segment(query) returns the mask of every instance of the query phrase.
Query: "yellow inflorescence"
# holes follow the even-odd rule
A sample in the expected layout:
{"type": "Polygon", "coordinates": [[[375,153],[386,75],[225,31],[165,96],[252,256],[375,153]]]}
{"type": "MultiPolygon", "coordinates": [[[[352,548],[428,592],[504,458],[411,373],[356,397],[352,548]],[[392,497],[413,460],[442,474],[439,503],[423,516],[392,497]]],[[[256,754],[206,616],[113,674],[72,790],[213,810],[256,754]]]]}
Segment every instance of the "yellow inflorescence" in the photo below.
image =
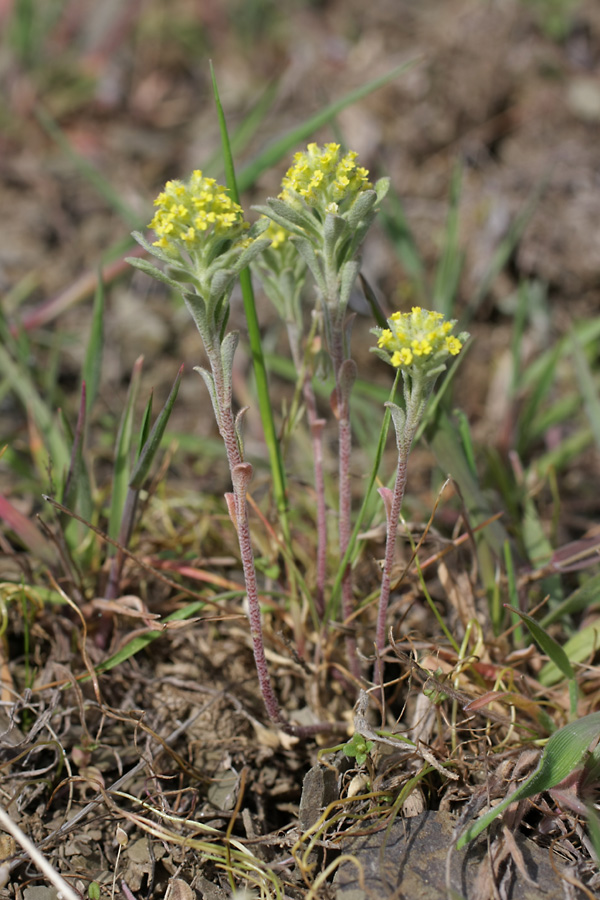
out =
{"type": "Polygon", "coordinates": [[[361,192],[373,188],[368,179],[368,171],[356,164],[357,153],[353,151],[348,152],[340,158],[340,144],[328,143],[322,149],[315,143],[311,143],[304,152],[295,153],[293,164],[288,170],[282,181],[282,191],[279,197],[286,202],[294,203],[299,194],[309,206],[321,209],[326,212],[337,213],[339,204],[348,199],[352,200],[361,192]]]}
{"type": "Polygon", "coordinates": [[[244,220],[242,208],[229,197],[227,189],[211,178],[204,177],[200,170],[195,170],[186,184],[177,180],[169,181],[153,203],[158,208],[149,227],[154,230],[158,238],[153,245],[176,257],[182,248],[192,251],[204,248],[208,238],[214,236],[218,238],[227,237],[233,239],[238,238],[250,226],[244,220]]]}
{"type": "Polygon", "coordinates": [[[378,339],[378,347],[390,353],[391,357],[390,362],[395,367],[406,367],[417,364],[419,360],[442,352],[449,355],[457,355],[463,347],[462,340],[451,334],[455,322],[446,320],[441,313],[421,309],[420,307],[413,307],[410,313],[395,312],[388,321],[390,327],[381,332],[378,339]]]}
{"type": "Polygon", "coordinates": [[[282,226],[272,220],[262,236],[271,240],[270,249],[276,249],[282,245],[289,236],[289,232],[285,230],[282,226]]]}

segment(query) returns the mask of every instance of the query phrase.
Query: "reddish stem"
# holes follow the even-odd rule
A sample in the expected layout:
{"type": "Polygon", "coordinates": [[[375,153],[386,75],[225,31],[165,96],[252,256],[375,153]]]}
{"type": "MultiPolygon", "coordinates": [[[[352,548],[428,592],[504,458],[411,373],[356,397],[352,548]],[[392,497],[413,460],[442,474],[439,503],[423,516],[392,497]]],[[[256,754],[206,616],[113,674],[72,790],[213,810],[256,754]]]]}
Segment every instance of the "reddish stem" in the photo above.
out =
{"type": "MultiPolygon", "coordinates": [[[[344,556],[349,544],[352,530],[351,521],[351,496],[350,467],[351,457],[350,388],[342,383],[342,369],[345,359],[343,340],[343,321],[337,316],[332,325],[331,345],[330,349],[336,378],[336,413],[338,420],[338,469],[339,491],[339,515],[338,530],[340,559],[344,556]]],[[[354,612],[352,577],[350,564],[348,564],[343,574],[341,586],[342,612],[344,620],[349,620],[354,612]]],[[[347,634],[345,639],[349,668],[355,678],[360,679],[360,666],[357,653],[356,640],[352,634],[347,634]]]]}
{"type": "MultiPolygon", "coordinates": [[[[271,721],[287,733],[300,737],[308,737],[321,732],[337,729],[340,723],[318,723],[308,726],[296,726],[286,721],[281,712],[270,677],[265,654],[257,580],[250,534],[246,493],[253,472],[251,464],[243,462],[237,437],[230,397],[225,389],[220,353],[214,352],[209,356],[219,410],[218,425],[226,450],[234,490],[233,499],[234,525],[237,531],[248,603],[248,613],[253,651],[260,688],[266,710],[271,721]]],[[[232,505],[228,502],[230,513],[232,505]]]]}

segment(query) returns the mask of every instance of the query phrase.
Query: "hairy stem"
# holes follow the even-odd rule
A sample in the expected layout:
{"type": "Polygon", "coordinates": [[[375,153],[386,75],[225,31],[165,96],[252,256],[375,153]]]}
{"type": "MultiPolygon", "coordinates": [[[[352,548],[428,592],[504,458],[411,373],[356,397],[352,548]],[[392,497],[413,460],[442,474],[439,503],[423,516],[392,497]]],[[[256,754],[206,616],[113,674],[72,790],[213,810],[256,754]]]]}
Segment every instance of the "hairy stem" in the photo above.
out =
{"type": "Polygon", "coordinates": [[[216,391],[218,410],[218,425],[226,450],[233,486],[233,494],[226,494],[230,514],[237,532],[248,604],[248,614],[253,651],[261,695],[270,720],[287,733],[300,737],[307,737],[327,730],[337,730],[338,723],[318,723],[308,726],[296,726],[286,721],[282,714],[269,674],[264,645],[257,579],[248,518],[247,489],[253,470],[251,465],[243,461],[235,426],[230,393],[227,389],[220,354],[212,353],[209,358],[216,391]]]}
{"type": "MultiPolygon", "coordinates": [[[[380,658],[385,646],[386,634],[386,619],[391,590],[391,574],[394,561],[395,547],[402,504],[406,487],[408,459],[416,431],[426,406],[431,386],[414,380],[410,386],[405,380],[405,414],[402,433],[396,433],[398,454],[395,482],[391,502],[386,504],[387,535],[376,631],[376,643],[377,659],[374,676],[375,683],[383,682],[383,664],[380,658]]],[[[394,418],[394,424],[397,429],[397,423],[394,418]]]]}
{"type": "MultiPolygon", "coordinates": [[[[344,383],[343,363],[351,361],[344,348],[343,335],[343,318],[336,314],[332,328],[330,352],[332,357],[336,381],[335,395],[336,401],[336,413],[338,420],[338,469],[339,491],[339,513],[338,530],[340,559],[344,556],[349,544],[352,530],[351,515],[351,493],[350,472],[351,450],[350,402],[351,384],[344,383]]],[[[351,567],[348,563],[343,574],[341,586],[342,612],[344,620],[349,620],[354,611],[351,567]]],[[[347,634],[345,639],[350,671],[354,677],[360,678],[360,666],[357,654],[356,640],[352,634],[347,634]]]]}
{"type": "MultiPolygon", "coordinates": [[[[306,358],[303,359],[300,334],[295,322],[287,321],[288,340],[294,364],[297,372],[302,372],[302,392],[307,414],[307,418],[311,436],[316,505],[317,548],[315,598],[315,607],[318,617],[323,617],[326,574],[327,552],[327,533],[325,485],[323,462],[323,431],[326,421],[319,417],[314,389],[312,384],[310,366],[306,358]]],[[[314,326],[308,341],[314,336],[314,326]]]]}
{"type": "Polygon", "coordinates": [[[265,654],[258,589],[249,527],[246,491],[252,475],[252,466],[248,463],[241,463],[234,467],[231,474],[234,488],[235,510],[235,522],[241,555],[248,605],[248,614],[253,651],[260,688],[267,712],[272,722],[286,729],[290,727],[283,717],[271,681],[265,654]]]}
{"type": "Polygon", "coordinates": [[[325,421],[318,417],[315,396],[309,373],[305,375],[303,383],[303,394],[307,411],[307,416],[311,435],[316,504],[317,549],[316,570],[315,607],[318,615],[322,618],[324,611],[324,601],[326,574],[327,550],[327,534],[325,484],[323,464],[323,432],[325,421]]]}

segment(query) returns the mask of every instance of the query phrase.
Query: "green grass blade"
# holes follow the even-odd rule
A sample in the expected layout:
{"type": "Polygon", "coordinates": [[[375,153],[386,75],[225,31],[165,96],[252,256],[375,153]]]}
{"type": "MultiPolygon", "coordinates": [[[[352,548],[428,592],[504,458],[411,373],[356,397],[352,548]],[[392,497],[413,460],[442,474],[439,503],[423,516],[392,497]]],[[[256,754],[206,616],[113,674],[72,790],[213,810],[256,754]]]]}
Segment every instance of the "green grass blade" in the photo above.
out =
{"type": "Polygon", "coordinates": [[[475,458],[475,454],[468,417],[462,410],[458,409],[454,411],[454,416],[457,422],[457,430],[461,440],[461,443],[468,466],[474,478],[477,478],[477,470],[475,458]]]}
{"type": "Polygon", "coordinates": [[[574,366],[585,409],[596,444],[600,448],[600,400],[591,370],[582,347],[574,330],[571,330],[572,356],[574,366]]]}
{"type": "Polygon", "coordinates": [[[495,278],[502,270],[509,260],[538,206],[539,201],[547,182],[547,177],[544,177],[534,188],[524,206],[511,224],[507,234],[494,253],[487,269],[484,273],[474,293],[470,303],[467,318],[471,319],[485,298],[495,278]]]}
{"type": "Polygon", "coordinates": [[[388,193],[385,204],[380,211],[381,222],[391,241],[397,256],[416,288],[418,300],[421,301],[427,294],[424,266],[413,235],[407,220],[401,200],[392,187],[388,193]]]}
{"type": "Polygon", "coordinates": [[[548,655],[554,664],[567,679],[575,679],[575,674],[565,650],[561,647],[533,617],[507,604],[506,606],[515,614],[524,621],[532,636],[538,644],[543,652],[548,655]]]}
{"type": "MultiPolygon", "coordinates": [[[[469,516],[471,527],[476,527],[492,517],[494,512],[479,485],[477,478],[473,476],[470,465],[454,425],[446,412],[440,408],[434,418],[430,420],[426,435],[441,470],[450,475],[457,485],[469,516]]],[[[502,558],[504,545],[509,538],[506,529],[499,521],[492,521],[481,531],[477,543],[477,550],[482,578],[489,596],[493,596],[497,561],[502,558]]]]}
{"type": "MultiPolygon", "coordinates": [[[[560,646],[540,625],[533,617],[512,607],[506,606],[524,621],[532,636],[544,653],[548,655],[552,664],[568,681],[568,685],[570,701],[570,710],[571,718],[576,717],[578,696],[579,693],[574,670],[569,659],[573,658],[572,653],[567,654],[566,649],[560,646]]],[[[594,634],[594,641],[597,646],[599,628],[594,634]]],[[[540,683],[543,683],[540,676],[540,683]]]]}
{"type": "Polygon", "coordinates": [[[583,428],[563,439],[556,447],[539,457],[533,465],[538,478],[546,478],[549,471],[559,472],[570,464],[577,457],[593,444],[594,439],[590,428],[583,428]]]}
{"type": "Polygon", "coordinates": [[[512,372],[510,396],[515,397],[518,393],[521,381],[521,364],[523,337],[527,320],[527,313],[529,297],[529,282],[522,282],[518,285],[517,296],[517,306],[513,322],[511,337],[512,372]]]}
{"type": "Polygon", "coordinates": [[[559,605],[540,620],[540,625],[545,628],[557,621],[589,607],[600,600],[600,573],[593,576],[586,581],[559,605]]]}
{"type": "MultiPolygon", "coordinates": [[[[260,128],[277,95],[278,83],[274,82],[267,86],[258,100],[236,129],[230,135],[231,152],[234,158],[239,157],[243,152],[260,128]]],[[[209,158],[202,167],[204,172],[219,178],[223,175],[223,154],[219,147],[209,158]]]]}
{"type": "MultiPolygon", "coordinates": [[[[160,627],[144,634],[136,636],[108,659],[96,667],[96,672],[101,673],[107,672],[129,659],[158,638],[165,634],[165,629],[160,627]]],[[[168,622],[181,621],[190,618],[206,606],[202,601],[196,601],[165,617],[156,625],[161,626],[168,622]]]]}
{"type": "Polygon", "coordinates": [[[129,482],[130,489],[138,490],[143,486],[159,447],[175,403],[184,369],[183,364],[179,370],[172,388],[166,402],[157,419],[148,437],[145,441],[129,482]]]}
{"type": "Polygon", "coordinates": [[[4,339],[0,344],[0,373],[5,377],[24,408],[30,413],[43,438],[54,476],[60,481],[64,478],[69,462],[70,455],[69,450],[52,413],[40,395],[34,382],[26,368],[17,364],[7,351],[4,339]]]}
{"type": "Polygon", "coordinates": [[[595,856],[596,865],[600,865],[600,818],[597,811],[591,802],[586,803],[587,815],[587,824],[595,856]]]}
{"type": "Polygon", "coordinates": [[[593,713],[567,725],[553,734],[548,741],[535,771],[520,787],[472,824],[460,837],[456,846],[460,850],[490,825],[495,818],[513,803],[557,786],[585,761],[589,745],[600,735],[600,713],[593,713]]]}
{"type": "Polygon", "coordinates": [[[384,86],[406,72],[415,64],[417,60],[412,60],[393,69],[385,75],[371,81],[350,92],[332,103],[297,127],[293,129],[271,144],[251,163],[240,171],[237,182],[240,192],[247,190],[258,178],[264,171],[271,168],[280,162],[290,151],[305,141],[317,130],[328,123],[345,108],[362,99],[379,88],[384,86]]]}
{"type": "MultiPolygon", "coordinates": [[[[362,529],[368,508],[372,501],[374,488],[386,442],[391,418],[389,408],[386,407],[381,427],[376,451],[363,501],[357,518],[345,553],[339,564],[334,583],[325,609],[324,620],[334,619],[339,602],[342,580],[347,567],[354,557],[358,548],[358,536],[362,529]]],[[[395,399],[399,380],[402,374],[398,371],[388,398],[392,403],[395,399]]]]}
{"type": "MultiPolygon", "coordinates": [[[[93,511],[91,488],[83,454],[84,449],[87,417],[86,416],[87,404],[85,383],[82,383],[79,414],[73,440],[69,469],[67,475],[62,499],[62,503],[71,510],[77,510],[83,518],[90,519],[93,511]]],[[[65,515],[61,514],[60,519],[65,533],[69,527],[75,533],[79,533],[79,523],[65,515]]]]}
{"type": "Polygon", "coordinates": [[[528,559],[534,567],[539,568],[550,562],[552,555],[552,547],[546,535],[544,527],[532,498],[526,494],[524,499],[521,528],[521,534],[528,559]]]}
{"type": "Polygon", "coordinates": [[[43,128],[91,185],[93,186],[109,207],[113,209],[121,218],[130,231],[138,229],[143,226],[139,216],[123,201],[122,196],[89,161],[76,152],[73,147],[49,112],[38,105],[35,112],[37,118],[43,128]]]}
{"type": "Polygon", "coordinates": [[[104,284],[101,270],[98,270],[98,280],[94,300],[91,326],[82,371],[82,378],[86,386],[86,410],[88,418],[95,403],[98,394],[101,376],[102,357],[104,338],[104,284]]]}
{"type": "MultiPolygon", "coordinates": [[[[260,331],[252,287],[250,272],[247,268],[240,274],[240,280],[255,378],[259,408],[270,461],[274,495],[282,529],[285,539],[289,544],[289,526],[288,522],[285,473],[279,440],[278,440],[268,388],[268,381],[262,346],[260,331]]],[[[239,203],[239,198],[234,167],[224,114],[220,100],[214,71],[211,64],[213,90],[220,126],[223,152],[227,182],[232,198],[239,203]]]]}
{"type": "MultiPolygon", "coordinates": [[[[598,649],[600,645],[600,624],[591,624],[579,630],[564,644],[563,651],[570,663],[579,663],[590,659],[598,649]]],[[[559,682],[565,672],[552,657],[550,662],[546,663],[538,675],[539,682],[545,686],[551,686],[559,682]]]]}
{"type": "Polygon", "coordinates": [[[143,358],[139,357],[134,365],[126,402],[119,427],[115,450],[111,503],[109,516],[108,535],[115,541],[119,536],[123,510],[128,489],[130,466],[130,455],[132,443],[133,419],[143,363],[143,358]]]}
{"type": "Polygon", "coordinates": [[[459,208],[462,179],[461,167],[457,165],[454,170],[450,187],[450,199],[445,231],[445,235],[443,251],[437,267],[432,294],[432,308],[441,313],[447,318],[452,318],[456,296],[464,259],[464,255],[459,246],[459,208]]]}
{"type": "Polygon", "coordinates": [[[153,391],[151,390],[143,415],[138,437],[138,446],[136,459],[139,459],[142,453],[145,444],[148,438],[150,431],[152,417],[153,401],[153,391]]]}
{"type": "MultiPolygon", "coordinates": [[[[519,599],[517,581],[514,563],[512,555],[510,543],[506,541],[504,547],[504,558],[508,588],[509,606],[512,611],[513,624],[519,621],[519,617],[515,615],[514,611],[518,606],[519,599]]],[[[514,642],[517,647],[523,646],[523,631],[521,625],[517,624],[514,630],[514,642]]],[[[494,622],[494,626],[499,626],[495,633],[499,633],[501,621],[499,614],[497,618],[494,622]]]]}

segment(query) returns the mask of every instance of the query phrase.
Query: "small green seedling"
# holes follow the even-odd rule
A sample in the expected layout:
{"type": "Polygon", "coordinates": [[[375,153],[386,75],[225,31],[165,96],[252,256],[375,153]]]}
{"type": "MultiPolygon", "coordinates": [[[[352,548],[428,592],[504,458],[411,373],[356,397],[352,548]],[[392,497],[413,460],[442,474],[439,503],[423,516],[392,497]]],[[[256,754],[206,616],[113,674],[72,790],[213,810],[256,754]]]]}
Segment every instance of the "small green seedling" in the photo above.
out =
{"type": "Polygon", "coordinates": [[[349,758],[355,758],[358,766],[363,766],[367,758],[374,746],[374,741],[368,741],[361,735],[355,732],[350,741],[342,746],[342,752],[349,758]]]}

